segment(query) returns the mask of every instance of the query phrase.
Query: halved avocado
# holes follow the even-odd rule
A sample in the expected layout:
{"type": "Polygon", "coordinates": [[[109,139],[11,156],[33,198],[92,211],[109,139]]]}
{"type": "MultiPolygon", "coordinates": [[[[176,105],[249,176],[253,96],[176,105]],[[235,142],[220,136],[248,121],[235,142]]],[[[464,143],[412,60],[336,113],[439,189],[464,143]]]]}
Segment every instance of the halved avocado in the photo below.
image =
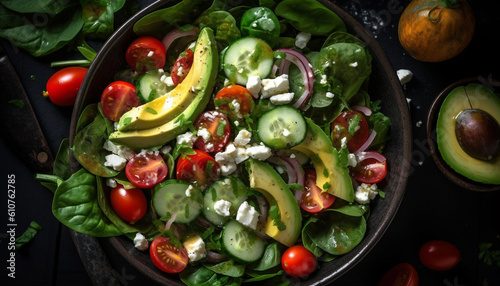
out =
{"type": "MultiPolygon", "coordinates": [[[[136,150],[149,148],[162,145],[171,140],[188,129],[189,125],[184,123],[189,121],[193,122],[205,108],[210,99],[215,83],[215,79],[217,75],[219,58],[216,43],[212,29],[208,28],[204,28],[201,32],[196,45],[196,51],[203,54],[203,59],[195,56],[193,65],[197,62],[204,62],[198,68],[202,73],[199,77],[192,75],[185,78],[183,82],[183,91],[194,96],[187,106],[182,106],[182,111],[170,120],[147,129],[131,130],[125,131],[119,130],[110,134],[109,139],[116,144],[124,145],[136,150]]],[[[122,118],[122,119],[127,115],[123,114],[122,118]]]]}
{"type": "Polygon", "coordinates": [[[280,221],[285,225],[280,230],[273,219],[269,215],[264,229],[265,233],[277,241],[289,247],[294,245],[300,234],[302,226],[302,221],[301,212],[297,202],[294,196],[286,183],[278,173],[267,163],[252,159],[250,159],[245,163],[249,174],[250,187],[258,191],[265,197],[271,207],[276,205],[280,212],[280,221]]]}
{"type": "Polygon", "coordinates": [[[299,151],[307,155],[311,160],[316,171],[317,178],[316,181],[316,185],[324,191],[349,202],[353,202],[354,198],[354,194],[353,185],[347,168],[341,166],[338,157],[338,151],[334,148],[329,136],[317,125],[310,119],[306,117],[307,129],[306,139],[298,145],[291,148],[291,149],[299,151]]]}
{"type": "Polygon", "coordinates": [[[472,108],[487,112],[490,115],[498,122],[500,122],[500,97],[481,84],[476,83],[472,83],[465,86],[461,86],[457,87],[450,92],[442,103],[438,116],[436,130],[438,148],[445,162],[458,173],[472,180],[483,183],[490,184],[500,184],[500,154],[491,160],[480,160],[471,156],[464,151],[458,142],[455,130],[455,126],[457,117],[462,111],[472,108]]]}
{"type": "Polygon", "coordinates": [[[185,79],[170,92],[151,101],[137,107],[133,108],[121,116],[119,123],[119,131],[127,131],[147,129],[157,127],[174,119],[186,109],[190,104],[194,102],[197,96],[202,95],[207,91],[206,87],[209,83],[211,70],[213,63],[213,56],[217,51],[210,48],[212,42],[209,33],[208,29],[203,29],[198,38],[194,53],[193,64],[185,79]]]}

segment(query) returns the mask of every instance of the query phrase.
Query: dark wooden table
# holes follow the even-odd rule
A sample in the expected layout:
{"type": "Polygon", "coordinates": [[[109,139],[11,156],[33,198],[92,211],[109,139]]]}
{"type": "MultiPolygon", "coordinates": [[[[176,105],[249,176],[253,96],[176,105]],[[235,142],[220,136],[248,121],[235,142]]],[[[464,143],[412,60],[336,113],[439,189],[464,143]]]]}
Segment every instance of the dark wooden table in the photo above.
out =
{"type": "MultiPolygon", "coordinates": [[[[382,45],[395,69],[410,69],[414,74],[413,80],[405,86],[405,94],[410,100],[414,139],[410,176],[404,198],[397,215],[381,240],[365,259],[333,284],[338,285],[374,285],[389,268],[401,262],[411,263],[417,270],[420,278],[420,285],[454,286],[463,285],[500,285],[500,269],[496,266],[488,266],[478,258],[480,243],[493,243],[492,249],[500,251],[500,192],[472,192],[456,186],[442,175],[432,160],[426,140],[425,124],[428,110],[435,96],[448,85],[457,80],[468,77],[499,78],[500,66],[500,50],[498,46],[500,22],[499,5],[494,1],[481,0],[470,1],[477,18],[477,27],[473,41],[463,53],[454,59],[440,63],[425,63],[414,60],[400,46],[397,36],[397,24],[402,11],[409,1],[397,1],[338,0],[332,2],[344,9],[362,23],[382,45]],[[419,249],[425,242],[436,239],[449,241],[457,246],[461,254],[461,261],[453,270],[438,272],[427,269],[420,263],[418,256],[419,249]]],[[[5,145],[7,138],[0,139],[0,174],[5,188],[8,174],[14,174],[16,178],[16,195],[15,202],[16,234],[20,235],[33,219],[44,228],[29,245],[15,254],[15,279],[7,277],[8,257],[7,196],[3,191],[0,207],[0,261],[0,285],[88,285],[92,283],[76,250],[67,228],[58,223],[51,213],[52,193],[40,185],[33,177],[33,173],[5,145]]],[[[4,40],[0,43],[5,48],[27,92],[52,151],[55,155],[61,139],[68,137],[71,108],[63,108],[52,105],[42,94],[47,80],[56,69],[49,67],[50,62],[77,56],[63,51],[55,55],[38,58],[33,58],[23,51],[17,50],[4,40]]],[[[124,285],[143,285],[149,281],[123,260],[107,245],[102,245],[112,265],[109,281],[118,281],[124,285]]],[[[154,1],[139,1],[141,8],[154,1]]]]}

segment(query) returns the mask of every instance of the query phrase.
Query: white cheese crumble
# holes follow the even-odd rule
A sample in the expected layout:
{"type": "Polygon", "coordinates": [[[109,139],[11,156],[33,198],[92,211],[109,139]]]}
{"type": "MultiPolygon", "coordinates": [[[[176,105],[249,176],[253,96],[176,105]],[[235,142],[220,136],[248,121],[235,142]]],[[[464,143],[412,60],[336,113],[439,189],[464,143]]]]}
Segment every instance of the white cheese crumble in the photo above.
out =
{"type": "Polygon", "coordinates": [[[283,93],[271,96],[270,99],[271,103],[272,103],[275,105],[284,105],[289,103],[293,100],[294,94],[295,93],[292,92],[288,93],[283,93]]]}
{"type": "Polygon", "coordinates": [[[349,153],[348,158],[348,162],[349,166],[353,167],[357,167],[356,166],[358,162],[357,162],[355,154],[351,153],[349,153]]]}
{"type": "Polygon", "coordinates": [[[117,183],[115,179],[109,178],[106,181],[106,185],[111,188],[115,188],[117,185],[117,183]]]}
{"type": "Polygon", "coordinates": [[[230,212],[231,202],[224,200],[219,200],[215,202],[214,207],[215,212],[220,215],[224,217],[226,217],[230,216],[230,212]]]}
{"type": "Polygon", "coordinates": [[[135,248],[136,248],[142,251],[147,250],[149,246],[149,244],[145,236],[140,233],[137,233],[133,240],[133,241],[135,248]]]}
{"type": "Polygon", "coordinates": [[[104,166],[113,168],[114,170],[119,171],[123,169],[127,163],[127,160],[124,158],[115,154],[109,154],[111,155],[106,155],[105,158],[104,166]]]}
{"type": "Polygon", "coordinates": [[[152,57],[154,55],[154,51],[149,51],[147,55],[147,57],[152,57]]]}
{"type": "Polygon", "coordinates": [[[283,74],[273,79],[263,79],[262,81],[261,98],[268,98],[274,95],[282,93],[288,92],[289,88],[289,83],[288,74],[283,74]]]}
{"type": "Polygon", "coordinates": [[[401,85],[404,85],[411,81],[413,74],[410,70],[406,69],[401,69],[397,70],[397,75],[400,81],[401,85]]]}
{"type": "Polygon", "coordinates": [[[299,32],[296,37],[295,44],[298,48],[302,49],[306,47],[307,43],[309,42],[311,38],[311,34],[309,33],[303,32],[299,32]]]}
{"type": "Polygon", "coordinates": [[[223,152],[218,152],[214,157],[215,161],[220,165],[220,170],[222,175],[227,176],[231,174],[236,171],[237,167],[235,160],[230,156],[227,154],[223,152]]]}
{"type": "Polygon", "coordinates": [[[206,253],[205,243],[202,238],[198,235],[193,235],[193,236],[186,240],[183,244],[184,247],[187,251],[189,259],[190,262],[194,262],[204,258],[206,257],[207,251],[206,253]]]}
{"type": "Polygon", "coordinates": [[[194,193],[195,189],[192,185],[189,185],[187,189],[186,187],[185,193],[186,197],[192,197],[190,196],[194,193]]]}
{"type": "Polygon", "coordinates": [[[108,140],[106,140],[103,146],[104,149],[113,153],[128,160],[130,160],[135,154],[135,152],[131,149],[125,146],[121,145],[114,144],[114,143],[108,140]]]}
{"type": "Polygon", "coordinates": [[[326,97],[331,99],[335,97],[335,94],[334,94],[330,92],[326,92],[326,97]]]}
{"type": "Polygon", "coordinates": [[[240,206],[237,212],[236,220],[241,223],[241,224],[254,230],[255,230],[257,225],[259,214],[255,209],[253,206],[249,205],[247,201],[244,201],[240,206]]]}
{"type": "Polygon", "coordinates": [[[250,92],[253,96],[254,98],[258,98],[258,96],[262,86],[261,87],[262,82],[260,77],[257,75],[253,76],[249,76],[247,82],[246,87],[250,92]]]}
{"type": "Polygon", "coordinates": [[[241,129],[237,135],[234,140],[234,145],[239,146],[244,146],[248,144],[251,140],[252,133],[245,129],[241,129]]]}
{"type": "Polygon", "coordinates": [[[176,137],[177,143],[178,144],[185,144],[191,147],[192,147],[194,143],[197,139],[197,136],[193,134],[194,133],[188,131],[188,132],[181,134],[176,137]]]}
{"type": "Polygon", "coordinates": [[[358,186],[355,192],[355,199],[358,203],[363,204],[367,204],[377,196],[378,192],[376,191],[377,189],[377,185],[375,184],[367,184],[363,183],[359,186],[358,186]]]}
{"type": "Polygon", "coordinates": [[[209,141],[212,137],[211,133],[209,132],[207,128],[202,127],[201,126],[197,132],[197,135],[200,136],[205,140],[203,141],[209,141]]]}
{"type": "Polygon", "coordinates": [[[272,150],[268,147],[262,144],[258,145],[255,145],[250,147],[246,149],[246,153],[251,157],[254,159],[260,160],[263,161],[270,157],[272,154],[272,150]]]}

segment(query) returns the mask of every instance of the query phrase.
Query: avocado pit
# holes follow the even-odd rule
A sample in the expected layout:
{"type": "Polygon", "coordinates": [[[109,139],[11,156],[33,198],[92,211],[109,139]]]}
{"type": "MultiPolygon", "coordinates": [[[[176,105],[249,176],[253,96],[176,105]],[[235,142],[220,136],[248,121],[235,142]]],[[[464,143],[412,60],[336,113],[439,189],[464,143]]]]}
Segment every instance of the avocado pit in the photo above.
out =
{"type": "Polygon", "coordinates": [[[467,109],[460,112],[456,118],[455,128],[455,132],[457,140],[462,149],[470,156],[480,160],[490,161],[497,156],[500,150],[500,124],[488,113],[479,109],[467,109]]]}

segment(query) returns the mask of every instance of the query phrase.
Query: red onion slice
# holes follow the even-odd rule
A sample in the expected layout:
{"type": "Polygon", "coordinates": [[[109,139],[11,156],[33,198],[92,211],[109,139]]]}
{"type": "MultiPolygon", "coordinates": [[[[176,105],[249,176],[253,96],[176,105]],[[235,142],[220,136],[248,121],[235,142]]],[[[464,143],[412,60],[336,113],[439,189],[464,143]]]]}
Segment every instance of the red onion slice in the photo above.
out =
{"type": "Polygon", "coordinates": [[[368,107],[360,105],[353,105],[355,106],[351,106],[351,110],[352,109],[356,111],[358,111],[362,113],[366,116],[370,116],[372,113],[372,112],[368,107]]]}
{"type": "Polygon", "coordinates": [[[169,230],[172,225],[172,224],[175,220],[177,216],[176,212],[175,214],[174,212],[169,219],[165,224],[165,230],[169,230]]]}
{"type": "Polygon", "coordinates": [[[171,44],[177,39],[187,36],[195,36],[199,34],[199,30],[198,28],[193,26],[192,28],[187,30],[183,30],[181,26],[181,28],[177,28],[173,30],[168,33],[163,37],[162,42],[168,53],[168,50],[171,44]]]}
{"type": "Polygon", "coordinates": [[[373,141],[377,134],[377,132],[373,130],[372,130],[369,136],[365,142],[363,144],[356,152],[362,152],[366,150],[370,145],[373,141]]]}
{"type": "Polygon", "coordinates": [[[363,161],[367,159],[374,159],[382,163],[386,162],[386,157],[380,153],[375,151],[367,151],[363,152],[355,152],[356,160],[359,162],[363,161]]]}

